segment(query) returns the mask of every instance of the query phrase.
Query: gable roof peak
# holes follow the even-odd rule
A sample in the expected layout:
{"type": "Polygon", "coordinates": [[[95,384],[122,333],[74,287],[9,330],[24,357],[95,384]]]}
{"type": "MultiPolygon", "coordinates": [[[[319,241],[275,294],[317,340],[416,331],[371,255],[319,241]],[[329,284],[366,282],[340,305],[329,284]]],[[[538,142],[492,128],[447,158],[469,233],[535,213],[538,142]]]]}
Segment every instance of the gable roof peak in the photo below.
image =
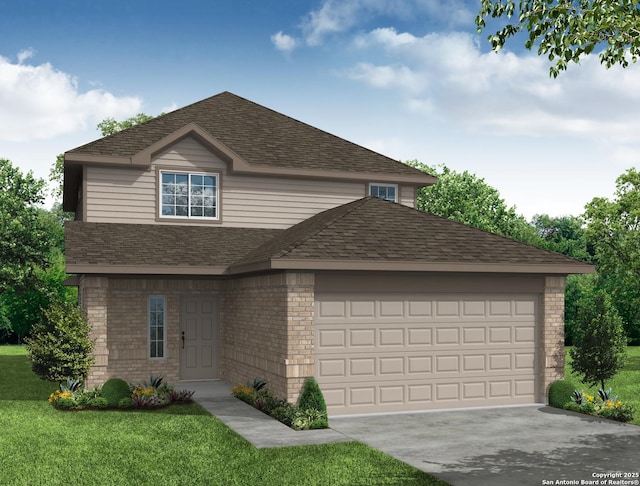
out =
{"type": "Polygon", "coordinates": [[[130,159],[189,124],[195,124],[232,151],[253,167],[286,170],[310,170],[332,172],[377,174],[382,176],[403,178],[417,185],[427,185],[435,182],[435,178],[405,164],[261,105],[228,91],[217,94],[160,116],[146,122],[78,147],[67,152],[75,162],[84,156],[104,158],[103,163],[108,163],[109,158],[130,159]]]}

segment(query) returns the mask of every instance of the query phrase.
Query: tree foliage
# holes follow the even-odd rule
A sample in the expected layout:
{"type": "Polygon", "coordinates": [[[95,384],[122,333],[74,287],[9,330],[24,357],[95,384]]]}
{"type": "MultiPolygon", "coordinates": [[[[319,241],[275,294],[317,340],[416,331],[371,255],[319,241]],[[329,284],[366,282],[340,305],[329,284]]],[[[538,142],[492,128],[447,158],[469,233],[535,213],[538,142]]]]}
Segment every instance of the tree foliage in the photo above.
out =
{"type": "Polygon", "coordinates": [[[141,113],[140,113],[135,116],[124,120],[118,121],[113,118],[107,118],[101,121],[97,126],[103,136],[109,136],[123,130],[148,121],[155,117],[141,113]]]}
{"type": "Polygon", "coordinates": [[[35,178],[31,172],[24,174],[8,160],[0,158],[0,233],[2,237],[0,241],[0,293],[12,289],[18,292],[27,289],[38,288],[37,270],[48,265],[50,252],[53,245],[53,238],[42,209],[37,206],[44,201],[43,191],[45,184],[44,180],[35,178]]]}
{"type": "Polygon", "coordinates": [[[570,216],[552,217],[546,214],[538,214],[533,217],[531,223],[536,230],[541,240],[540,246],[548,250],[575,258],[586,262],[590,262],[593,256],[590,252],[585,235],[584,221],[580,218],[575,216],[570,216]]]}
{"type": "Polygon", "coordinates": [[[419,210],[427,212],[487,231],[521,241],[529,243],[537,243],[539,239],[534,228],[527,222],[525,218],[517,213],[515,206],[508,207],[498,190],[487,184],[484,180],[466,171],[461,173],[454,171],[443,165],[432,167],[415,160],[404,163],[439,178],[436,184],[422,188],[418,191],[417,204],[419,210]]]}
{"type": "Polygon", "coordinates": [[[90,328],[79,308],[73,302],[53,302],[44,312],[42,322],[35,326],[30,337],[26,340],[28,353],[32,366],[33,371],[44,380],[55,381],[65,380],[66,378],[85,379],[94,360],[91,354],[95,345],[89,337],[90,328]]]}
{"type": "Polygon", "coordinates": [[[617,178],[615,195],[611,200],[604,198],[595,198],[586,205],[584,215],[587,225],[585,234],[588,242],[593,246],[595,253],[594,258],[599,276],[598,285],[608,291],[616,308],[622,317],[626,332],[633,341],[640,340],[640,173],[632,168],[617,178]]]}
{"type": "Polygon", "coordinates": [[[507,23],[488,37],[493,49],[497,51],[503,47],[509,39],[515,37],[520,33],[525,33],[524,45],[528,50],[537,47],[538,54],[546,56],[554,63],[550,68],[550,74],[556,78],[561,70],[566,70],[569,62],[578,63],[581,57],[588,55],[598,48],[602,49],[599,56],[601,63],[608,67],[618,64],[625,68],[630,60],[635,63],[640,55],[640,5],[638,0],[521,0],[517,3],[513,0],[481,0],[481,7],[476,19],[479,34],[486,28],[486,21],[491,18],[507,19],[507,23]]]}
{"type": "Polygon", "coordinates": [[[581,299],[579,314],[574,345],[569,352],[573,361],[571,365],[575,373],[582,376],[582,382],[591,386],[600,385],[604,390],[606,381],[612,378],[624,365],[626,357],[626,347],[627,343],[622,324],[622,320],[605,291],[599,290],[594,294],[592,299],[581,299]]]}

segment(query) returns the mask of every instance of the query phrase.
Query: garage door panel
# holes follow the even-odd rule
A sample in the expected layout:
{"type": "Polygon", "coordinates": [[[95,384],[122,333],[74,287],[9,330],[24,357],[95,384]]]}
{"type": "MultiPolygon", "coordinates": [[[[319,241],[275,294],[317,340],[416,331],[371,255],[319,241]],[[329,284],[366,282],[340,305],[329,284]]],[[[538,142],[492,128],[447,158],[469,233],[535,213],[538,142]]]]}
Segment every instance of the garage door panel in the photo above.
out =
{"type": "Polygon", "coordinates": [[[350,359],[349,364],[350,376],[355,377],[361,377],[365,376],[372,377],[376,376],[376,358],[361,358],[359,359],[350,359]]]}
{"type": "Polygon", "coordinates": [[[320,378],[337,377],[344,377],[346,374],[346,359],[323,359],[319,361],[318,374],[320,378]]]}
{"type": "Polygon", "coordinates": [[[470,300],[466,300],[462,302],[462,317],[478,317],[480,316],[484,317],[486,312],[485,308],[487,303],[483,300],[476,301],[470,300]]]}
{"type": "Polygon", "coordinates": [[[407,344],[409,347],[414,346],[423,346],[430,345],[432,341],[432,329],[428,328],[423,328],[409,327],[407,330],[407,344]]]}
{"type": "Polygon", "coordinates": [[[358,348],[367,347],[374,347],[376,343],[375,339],[376,331],[375,329],[352,329],[348,331],[348,347],[360,347],[358,348]]]}
{"type": "Polygon", "coordinates": [[[350,317],[360,318],[369,317],[375,317],[375,301],[350,301],[349,312],[350,317]]]}
{"type": "Polygon", "coordinates": [[[405,404],[405,387],[401,385],[387,385],[385,386],[380,386],[378,390],[379,390],[379,403],[383,405],[394,404],[405,404]]]}
{"type": "Polygon", "coordinates": [[[318,294],[316,312],[316,361],[318,380],[325,395],[330,415],[477,406],[534,403],[536,399],[536,331],[538,295],[516,296],[481,294],[474,295],[378,294],[362,297],[357,294],[318,294]]]}
{"type": "Polygon", "coordinates": [[[342,385],[321,386],[331,415],[338,415],[356,413],[369,413],[414,410],[440,409],[450,407],[466,407],[529,404],[535,401],[533,380],[518,380],[511,377],[502,377],[494,380],[471,380],[455,381],[451,379],[439,380],[432,383],[410,383],[400,384],[393,382],[366,382],[356,386],[342,385]]]}
{"type": "Polygon", "coordinates": [[[383,328],[378,330],[379,339],[379,343],[380,347],[397,346],[404,346],[406,329],[402,328],[383,328]]]}
{"type": "Polygon", "coordinates": [[[466,327],[462,329],[463,335],[462,344],[486,344],[486,329],[483,327],[466,327]]]}

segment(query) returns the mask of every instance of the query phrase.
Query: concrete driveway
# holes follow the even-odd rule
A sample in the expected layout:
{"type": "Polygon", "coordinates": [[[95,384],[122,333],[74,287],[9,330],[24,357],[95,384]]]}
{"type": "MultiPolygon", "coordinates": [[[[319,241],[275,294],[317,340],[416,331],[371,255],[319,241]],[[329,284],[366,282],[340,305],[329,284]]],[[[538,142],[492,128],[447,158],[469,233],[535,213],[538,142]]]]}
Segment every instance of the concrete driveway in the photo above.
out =
{"type": "Polygon", "coordinates": [[[499,485],[611,484],[640,485],[640,427],[595,418],[539,405],[534,406],[352,417],[331,418],[330,425],[334,430],[367,444],[456,486],[499,485]],[[602,475],[614,473],[615,477],[602,475]],[[610,482],[624,480],[630,482],[610,482]]]}

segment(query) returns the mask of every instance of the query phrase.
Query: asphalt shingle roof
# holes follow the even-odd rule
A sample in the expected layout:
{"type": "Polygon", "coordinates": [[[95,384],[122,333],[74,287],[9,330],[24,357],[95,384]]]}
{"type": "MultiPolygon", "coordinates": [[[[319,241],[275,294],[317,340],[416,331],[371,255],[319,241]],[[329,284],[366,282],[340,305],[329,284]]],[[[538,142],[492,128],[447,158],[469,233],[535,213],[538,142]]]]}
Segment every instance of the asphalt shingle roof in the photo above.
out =
{"type": "Polygon", "coordinates": [[[314,260],[386,262],[502,264],[533,265],[557,265],[587,267],[584,263],[557,253],[550,252],[405,206],[370,196],[318,214],[282,232],[238,261],[237,265],[247,265],[270,260],[314,260]]]}
{"type": "Polygon", "coordinates": [[[67,153],[114,157],[131,157],[190,123],[195,123],[252,165],[278,168],[299,169],[333,170],[424,177],[424,174],[399,162],[228,92],[224,92],[158,117],[147,122],[71,150],[67,153]]]}
{"type": "Polygon", "coordinates": [[[75,222],[65,222],[66,261],[68,265],[131,266],[178,266],[213,267],[230,265],[258,246],[272,238],[282,230],[248,228],[232,228],[196,226],[101,223],[75,222]]]}
{"type": "Polygon", "coordinates": [[[422,264],[484,264],[508,267],[514,265],[549,269],[558,266],[558,273],[589,273],[593,267],[582,262],[407,207],[373,197],[367,197],[323,212],[285,230],[215,227],[68,222],[66,226],[67,265],[76,265],[158,267],[223,267],[232,273],[256,270],[250,266],[261,265],[261,269],[268,269],[275,260],[281,264],[278,268],[287,268],[287,262],[325,262],[342,263],[365,262],[373,264],[403,263],[422,264]]]}

